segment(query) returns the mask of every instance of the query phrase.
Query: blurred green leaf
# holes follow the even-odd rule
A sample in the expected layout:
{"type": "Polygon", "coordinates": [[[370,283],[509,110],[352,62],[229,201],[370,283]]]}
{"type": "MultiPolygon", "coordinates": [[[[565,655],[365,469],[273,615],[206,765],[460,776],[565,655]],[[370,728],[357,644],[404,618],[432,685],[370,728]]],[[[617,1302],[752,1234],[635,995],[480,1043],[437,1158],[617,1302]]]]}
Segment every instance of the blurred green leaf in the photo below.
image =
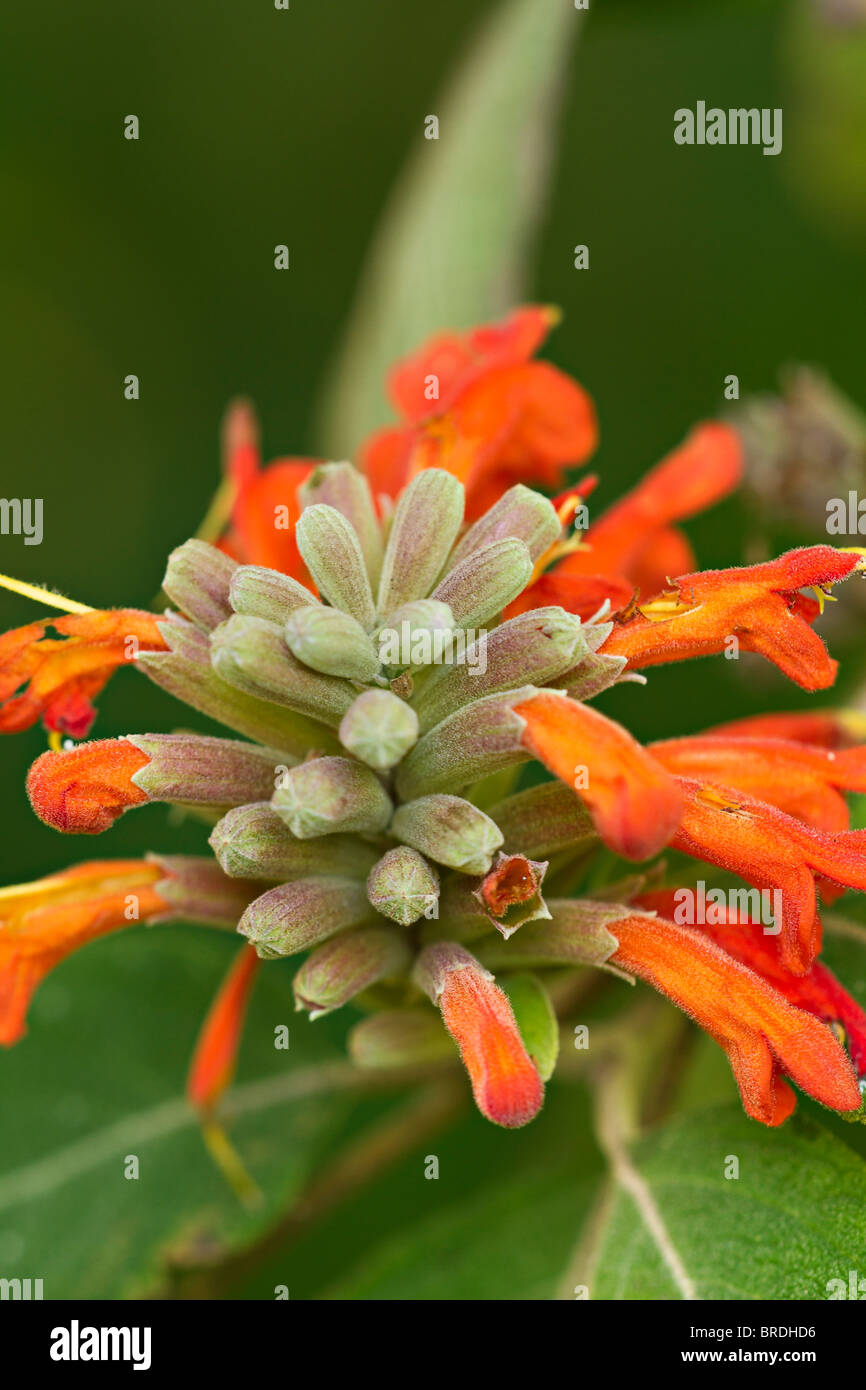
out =
{"type": "Polygon", "coordinates": [[[320,411],[321,448],[333,457],[350,456],[366,433],[383,422],[386,411],[382,385],[389,365],[441,327],[462,328],[504,313],[525,291],[524,267],[531,236],[543,207],[556,115],[571,40],[583,18],[566,0],[507,0],[494,13],[430,114],[439,119],[439,139],[426,139],[420,107],[416,147],[393,193],[367,261],[341,349],[323,393],[320,411]]]}
{"type": "MultiPolygon", "coordinates": [[[[733,1108],[704,1111],[664,1127],[636,1145],[632,1160],[664,1224],[665,1237],[700,1299],[824,1300],[830,1279],[848,1280],[849,1270],[862,1266],[866,1237],[866,1165],[847,1145],[810,1121],[795,1115],[781,1130],[767,1130],[733,1108]],[[725,1178],[734,1160],[739,1164],[739,1177],[725,1178]]],[[[653,1236],[633,1197],[619,1192],[600,1243],[591,1297],[608,1300],[664,1300],[684,1297],[659,1239],[653,1236]]]]}
{"type": "Polygon", "coordinates": [[[196,1118],[183,1099],[184,1074],[204,1009],[236,948],[235,941],[190,927],[124,932],[79,953],[57,969],[36,996],[29,1038],[1,1058],[5,1121],[0,1172],[0,1276],[43,1278],[45,1298],[119,1298],[149,1287],[159,1278],[166,1249],[224,1253],[256,1237],[305,1185],[341,1138],[344,1126],[373,1104],[345,1082],[350,1070],[338,1043],[345,1022],[334,1031],[295,1022],[290,995],[291,970],[265,968],[258,979],[243,1047],[239,1083],[229,1097],[229,1133],[265,1197],[262,1207],[245,1212],[204,1149],[196,1118]],[[290,1024],[290,1049],[274,1048],[275,1027],[290,1024]],[[138,1178],[126,1177],[132,1155],[138,1159],[138,1178]]]}

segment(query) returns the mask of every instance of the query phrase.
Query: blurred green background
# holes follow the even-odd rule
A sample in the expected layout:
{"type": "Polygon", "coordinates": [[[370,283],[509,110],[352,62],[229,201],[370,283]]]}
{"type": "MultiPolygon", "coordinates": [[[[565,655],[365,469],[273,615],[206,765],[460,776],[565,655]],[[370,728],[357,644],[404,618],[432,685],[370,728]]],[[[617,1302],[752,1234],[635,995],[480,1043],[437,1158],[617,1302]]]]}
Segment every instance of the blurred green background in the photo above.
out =
{"type": "MultiPolygon", "coordinates": [[[[478,22],[498,8],[492,1],[294,0],[286,13],[264,0],[128,6],[47,1],[9,15],[0,56],[3,344],[3,495],[44,497],[45,535],[41,548],[0,536],[0,568],[97,606],[150,604],[169,550],[196,529],[218,478],[218,422],[229,397],[248,393],[261,413],[265,455],[317,453],[316,400],[340,340],[371,237],[403,161],[423,147],[423,121],[478,22]],[[289,244],[291,270],[274,271],[275,244],[289,244]],[[125,374],[140,376],[141,399],[123,399],[125,374]],[[124,116],[140,117],[139,142],[123,139],[124,116]]],[[[838,36],[815,43],[809,9],[783,0],[654,1],[594,0],[569,60],[550,189],[528,275],[527,292],[566,311],[547,353],[591,390],[601,417],[598,506],[609,501],[683,436],[692,423],[721,409],[724,376],[737,373],[742,394],[773,388],[779,366],[794,359],[818,363],[854,398],[863,397],[866,358],[861,311],[866,242],[849,175],[861,143],[862,38],[846,35],[845,84],[837,71],[838,36]],[[785,108],[785,151],[768,159],[756,148],[683,149],[672,142],[673,110],[696,103],[785,108]],[[573,269],[574,244],[589,244],[590,270],[573,269]]],[[[55,1292],[115,1296],[159,1265],[161,1243],[215,1222],[224,1238],[238,1222],[191,1129],[181,1124],[137,1185],[123,1183],[108,1144],[109,1183],[89,1138],[120,1118],[176,1098],[202,1011],[231,955],[232,942],[184,929],[114,937],[62,966],[37,998],[29,1039],[0,1062],[0,1263],[36,1275],[48,1261],[55,1292]],[[52,1265],[50,1229],[67,1244],[65,1258],[52,1265]],[[55,1169],[28,1166],[57,1151],[55,1169]],[[31,1175],[4,1190],[2,1173],[31,1175]]],[[[455,1215],[489,1170],[525,1159],[527,1192],[541,1182],[550,1237],[577,1224],[585,1192],[568,1178],[565,1216],[557,1198],[561,1169],[585,1183],[601,1163],[568,1094],[526,1136],[499,1135],[471,1116],[447,1139],[455,1215]]],[[[126,818],[98,845],[60,838],[32,817],[23,791],[25,769],[46,743],[35,730],[0,744],[3,789],[2,882],[31,878],[86,856],[201,846],[203,831],[153,806],[126,818]]],[[[734,663],[715,662],[654,672],[646,691],[630,685],[604,703],[640,736],[685,732],[749,708],[790,707],[801,697],[772,672],[753,688],[734,663]]],[[[361,1251],[442,1199],[441,1185],[417,1183],[417,1165],[332,1226],[289,1267],[292,1296],[317,1295],[338,1283],[361,1251]]],[[[267,1111],[244,1147],[253,1168],[273,1173],[275,1210],[341,1137],[375,1113],[377,1101],[332,1105],[318,1098],[276,1134],[267,1111]]],[[[170,700],[132,673],[121,673],[102,697],[97,735],[190,723],[170,700]]],[[[286,1069],[270,1042],[274,1022],[288,1021],[288,974],[275,969],[257,996],[240,1081],[286,1069]]],[[[743,513],[733,501],[689,526],[704,566],[742,558],[743,513]]],[[[291,1066],[338,1054],[345,1021],[317,1025],[315,1044],[292,1022],[291,1066]]],[[[2,628],[36,617],[35,606],[0,593],[2,628]]]]}

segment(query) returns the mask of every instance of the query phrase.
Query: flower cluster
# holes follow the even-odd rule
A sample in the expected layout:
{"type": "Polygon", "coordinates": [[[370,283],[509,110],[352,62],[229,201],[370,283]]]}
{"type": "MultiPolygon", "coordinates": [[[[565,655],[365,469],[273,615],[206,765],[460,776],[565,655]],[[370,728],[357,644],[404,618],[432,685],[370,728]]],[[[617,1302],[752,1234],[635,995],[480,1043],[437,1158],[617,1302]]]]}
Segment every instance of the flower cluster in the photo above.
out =
{"type": "Polygon", "coordinates": [[[858,1111],[866,1072],[866,1016],[820,963],[819,899],[866,886],[866,832],[850,831],[844,791],[866,791],[866,752],[849,717],[832,713],[768,716],[645,747],[588,702],[649,666],[723,651],[733,638],[810,691],[830,686],[836,669],[813,625],[828,589],[864,567],[861,553],[819,545],[749,568],[700,572],[678,523],[732,491],[740,477],[739,439],[727,426],[707,422],[584,533],[570,527],[596,479],[587,478],[551,501],[530,483],[554,491],[596,443],[593,405],[576,382],[533,356],[554,318],[534,306],[466,335],[442,334],[396,368],[390,386],[402,423],[366,441],[362,467],[291,458],[263,468],[249,410],[240,406],[229,416],[227,474],[232,517],[215,545],[193,538],[170,555],[163,587],[173,607],[162,614],[71,605],[46,637],[47,618],[0,637],[0,730],[20,730],[43,718],[53,745],[32,765],[27,788],[36,815],[62,833],[101,834],[123,813],[153,800],[190,807],[211,823],[211,858],[155,855],[141,861],[100,860],[0,893],[0,1042],[20,1037],[32,993],[54,964],[85,942],[138,921],[180,918],[238,930],[244,942],[204,1026],[190,1073],[190,1098],[209,1115],[232,1076],[245,1010],[260,962],[303,955],[292,985],[297,1006],[315,1018],[355,1000],[365,1012],[348,1037],[360,1067],[424,1065],[458,1047],[479,1109],[498,1125],[522,1126],[538,1113],[553,1060],[535,1051],[515,979],[586,966],[642,977],[695,1019],[727,1052],[748,1114],[770,1125],[784,1121],[795,1101],[785,1077],[835,1111],[858,1111]],[[781,919],[771,935],[747,912],[698,926],[678,922],[673,892],[624,878],[621,900],[569,897],[572,870],[603,846],[628,861],[645,861],[669,846],[781,896],[781,919]],[[128,662],[193,709],[222,723],[234,737],[149,733],[63,746],[60,735],[85,738],[95,715],[92,701],[114,670],[128,662]],[[553,778],[518,787],[522,765],[535,759],[553,778]],[[442,660],[442,635],[464,634],[459,661],[442,660]]]}

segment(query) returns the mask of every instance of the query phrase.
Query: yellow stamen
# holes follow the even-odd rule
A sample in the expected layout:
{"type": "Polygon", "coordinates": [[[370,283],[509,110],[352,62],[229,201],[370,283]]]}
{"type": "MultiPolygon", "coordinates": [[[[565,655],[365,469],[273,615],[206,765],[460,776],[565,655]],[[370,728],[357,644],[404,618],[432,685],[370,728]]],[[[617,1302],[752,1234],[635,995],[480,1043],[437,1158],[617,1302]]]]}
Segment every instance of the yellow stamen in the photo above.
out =
{"type": "Polygon", "coordinates": [[[230,1141],[224,1128],[215,1120],[209,1119],[203,1124],[202,1133],[205,1144],[212,1158],[234,1193],[245,1207],[250,1210],[260,1206],[264,1199],[261,1190],[247,1170],[239,1154],[230,1141]]]}
{"type": "Polygon", "coordinates": [[[25,582],[6,575],[0,574],[0,587],[49,606],[71,613],[86,613],[95,611],[92,607],[82,604],[46,589],[25,582]]]}
{"type": "Polygon", "coordinates": [[[663,592],[659,597],[642,604],[637,605],[638,611],[651,622],[661,622],[694,611],[701,606],[683,598],[677,590],[663,592]]]}
{"type": "Polygon", "coordinates": [[[698,798],[709,804],[728,811],[737,811],[741,809],[741,804],[724,795],[721,791],[710,785],[703,785],[697,793],[698,798]]]}
{"type": "Polygon", "coordinates": [[[58,752],[62,751],[62,740],[60,732],[56,730],[49,731],[48,741],[50,750],[54,752],[58,752]]]}

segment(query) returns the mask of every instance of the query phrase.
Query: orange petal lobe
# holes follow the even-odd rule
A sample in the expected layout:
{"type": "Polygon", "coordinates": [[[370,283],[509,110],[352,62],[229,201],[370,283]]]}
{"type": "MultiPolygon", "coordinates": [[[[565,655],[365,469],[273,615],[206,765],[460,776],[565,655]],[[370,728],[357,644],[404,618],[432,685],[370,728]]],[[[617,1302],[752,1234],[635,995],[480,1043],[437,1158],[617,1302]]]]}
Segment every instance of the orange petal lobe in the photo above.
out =
{"type": "Polygon", "coordinates": [[[508,999],[481,968],[469,967],[448,971],[438,1001],[446,1027],[458,1046],[472,1085],[474,1098],[481,1113],[495,1123],[508,1128],[522,1127],[537,1115],[543,1101],[543,1082],[527,1054],[508,999]]]}
{"type": "Polygon", "coordinates": [[[156,891],[155,883],[165,875],[159,865],[135,860],[88,862],[34,883],[0,890],[0,1044],[11,1045],[24,1034],[26,1013],[34,991],[48,972],[70,953],[107,932],[167,913],[168,907],[156,891]]]}
{"type": "Polygon", "coordinates": [[[728,955],[700,932],[660,919],[631,917],[610,926],[620,945],[611,960],[649,982],[681,1007],[722,1046],[729,1058],[747,1114],[768,1125],[778,1125],[792,1112],[795,1098],[781,1076],[788,1076],[821,1103],[840,1112],[859,1108],[861,1096],[852,1064],[829,1029],[811,1014],[794,1005],[768,983],[728,955]]]}
{"type": "Polygon", "coordinates": [[[131,782],[132,776],[149,762],[149,757],[124,738],[95,741],[64,752],[47,752],[40,756],[30,769],[27,780],[27,791],[36,815],[47,824],[65,833],[99,834],[110,826],[125,810],[148,801],[147,795],[131,782]]]}
{"type": "Polygon", "coordinates": [[[187,1095],[193,1106],[206,1111],[214,1108],[233,1079],[245,1016],[260,961],[253,947],[245,946],[236,957],[209,1010],[197,1042],[187,1082],[187,1095]]]}
{"type": "Polygon", "coordinates": [[[544,692],[513,708],[525,722],[523,744],[586,803],[600,836],[611,849],[629,859],[648,858],[668,843],[679,825],[683,800],[674,779],[625,730],[593,709],[567,697],[544,692]]]}

